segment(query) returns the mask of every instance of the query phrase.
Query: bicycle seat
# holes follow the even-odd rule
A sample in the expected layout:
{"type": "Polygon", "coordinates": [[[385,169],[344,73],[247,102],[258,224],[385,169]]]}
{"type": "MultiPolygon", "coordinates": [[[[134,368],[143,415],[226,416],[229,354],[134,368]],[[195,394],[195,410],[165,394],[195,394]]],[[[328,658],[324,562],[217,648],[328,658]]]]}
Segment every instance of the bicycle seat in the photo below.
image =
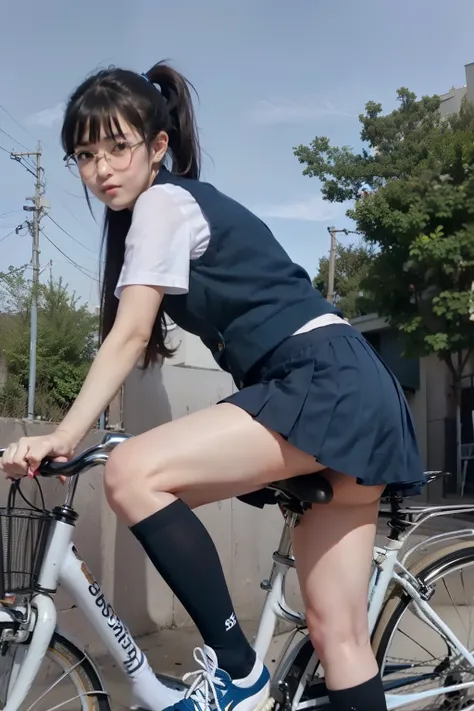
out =
{"type": "MultiPolygon", "coordinates": [[[[409,490],[390,490],[382,496],[381,501],[384,504],[402,504],[404,499],[416,495],[416,491],[412,492],[409,490]]],[[[438,480],[451,476],[451,472],[439,470],[424,471],[425,480],[424,485],[428,485],[438,480]]]]}
{"type": "Polygon", "coordinates": [[[333,497],[333,490],[331,484],[322,476],[318,473],[302,475],[289,479],[275,482],[266,487],[275,491],[280,502],[288,506],[293,509],[290,504],[295,505],[298,510],[310,508],[312,504],[325,504],[330,502],[333,497]]]}

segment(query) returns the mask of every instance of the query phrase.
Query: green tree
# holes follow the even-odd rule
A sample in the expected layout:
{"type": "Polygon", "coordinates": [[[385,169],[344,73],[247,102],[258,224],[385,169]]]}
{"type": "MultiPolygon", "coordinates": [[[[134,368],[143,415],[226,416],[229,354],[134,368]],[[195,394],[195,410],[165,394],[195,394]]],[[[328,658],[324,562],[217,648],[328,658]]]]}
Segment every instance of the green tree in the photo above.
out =
{"type": "MultiPolygon", "coordinates": [[[[77,396],[95,353],[97,342],[98,319],[96,315],[89,312],[86,305],[81,305],[75,294],[71,294],[63,281],[50,279],[48,283],[39,285],[38,292],[37,392],[37,411],[41,416],[53,419],[55,414],[69,407],[77,396]]],[[[2,314],[0,321],[0,340],[2,352],[8,371],[10,389],[14,388],[12,382],[19,385],[26,391],[28,384],[29,356],[29,323],[33,284],[25,276],[25,272],[11,269],[6,273],[0,273],[0,310],[2,314]]]]}
{"type": "MultiPolygon", "coordinates": [[[[371,248],[362,243],[348,245],[336,244],[336,263],[334,285],[334,302],[343,312],[345,317],[349,319],[366,314],[372,311],[377,310],[369,293],[362,286],[367,278],[374,255],[371,248]]],[[[319,270],[312,284],[326,297],[328,289],[329,263],[328,257],[324,256],[319,261],[319,270]]]]}
{"type": "Polygon", "coordinates": [[[347,213],[356,223],[366,242],[375,249],[375,255],[363,285],[373,296],[378,310],[403,336],[407,354],[418,356],[433,353],[446,363],[452,374],[458,408],[461,389],[461,377],[474,344],[473,298],[474,266],[474,107],[465,101],[458,115],[441,118],[438,97],[424,97],[420,100],[406,88],[398,90],[398,108],[384,116],[380,104],[369,102],[360,118],[362,149],[358,152],[345,147],[333,147],[327,137],[316,137],[310,146],[295,147],[295,155],[305,167],[304,174],[321,179],[323,196],[331,202],[354,201],[347,213]]]}

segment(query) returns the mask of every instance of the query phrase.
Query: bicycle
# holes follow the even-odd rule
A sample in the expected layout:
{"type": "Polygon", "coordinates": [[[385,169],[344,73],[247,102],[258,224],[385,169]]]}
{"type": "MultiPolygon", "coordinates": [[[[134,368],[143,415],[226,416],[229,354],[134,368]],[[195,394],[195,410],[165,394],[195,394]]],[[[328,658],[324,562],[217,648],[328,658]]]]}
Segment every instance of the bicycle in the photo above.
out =
{"type": "MultiPolygon", "coordinates": [[[[12,484],[12,500],[1,510],[0,595],[0,701],[4,711],[34,710],[46,699],[50,709],[59,709],[77,700],[86,711],[109,711],[110,700],[96,663],[57,627],[57,613],[53,597],[60,584],[66,589],[100,635],[110,655],[121,667],[131,685],[134,698],[144,708],[154,711],[160,686],[144,654],[103,594],[101,587],[80,557],[73,543],[74,526],[78,516],[73,506],[80,473],[96,465],[105,463],[111,450],[130,436],[109,434],[99,443],[67,463],[43,463],[39,470],[42,476],[70,476],[64,503],[49,512],[44,506],[19,509],[14,505],[13,494],[20,491],[19,484],[12,484]],[[62,674],[53,683],[38,681],[38,673],[45,658],[59,665],[62,674]],[[73,696],[58,704],[55,693],[64,679],[74,686],[73,696]],[[39,686],[39,698],[31,701],[39,686]]],[[[474,708],[467,700],[467,692],[474,684],[474,657],[469,648],[470,638],[464,646],[451,627],[444,622],[431,604],[438,582],[452,572],[474,563],[474,540],[459,540],[427,556],[410,567],[407,562],[423,548],[455,539],[473,539],[474,529],[466,529],[435,535],[415,545],[400,558],[400,551],[407,538],[425,521],[434,516],[474,512],[474,506],[403,507],[403,499],[391,495],[386,501],[390,508],[382,513],[388,520],[390,531],[384,546],[375,546],[368,610],[373,647],[382,672],[389,709],[396,709],[434,699],[435,708],[450,711],[474,708]],[[419,623],[424,623],[446,649],[445,654],[434,658],[435,668],[428,673],[426,659],[390,660],[389,654],[399,623],[411,605],[419,623]],[[435,689],[417,690],[424,682],[435,682],[435,689]],[[473,676],[470,681],[465,681],[465,674],[473,676]]],[[[272,679],[272,696],[279,711],[300,711],[329,708],[322,670],[307,633],[304,614],[291,609],[285,598],[286,573],[294,566],[290,539],[291,531],[313,504],[329,502],[332,496],[331,486],[319,475],[309,475],[270,486],[285,518],[278,550],[273,555],[271,574],[261,585],[266,594],[259,626],[253,645],[260,657],[265,659],[279,618],[293,624],[272,679]]],[[[187,687],[180,682],[157,676],[182,695],[187,687]]],[[[429,473],[430,481],[443,473],[429,473]]]]}

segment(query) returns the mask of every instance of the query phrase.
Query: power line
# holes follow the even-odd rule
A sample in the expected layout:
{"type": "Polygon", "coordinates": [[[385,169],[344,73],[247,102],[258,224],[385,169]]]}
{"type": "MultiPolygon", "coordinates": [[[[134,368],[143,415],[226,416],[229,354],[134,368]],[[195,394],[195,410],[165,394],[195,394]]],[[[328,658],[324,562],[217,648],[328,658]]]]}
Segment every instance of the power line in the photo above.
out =
{"type": "MultiPolygon", "coordinates": [[[[36,137],[17,120],[6,108],[6,107],[0,104],[0,109],[20,128],[28,135],[36,141],[36,137]]],[[[83,199],[83,195],[77,195],[73,194],[68,191],[60,185],[56,185],[61,191],[70,196],[76,198],[83,199]]],[[[43,143],[50,152],[56,152],[50,145],[43,143]]],[[[68,212],[80,223],[77,217],[68,209],[68,212]]],[[[9,153],[9,151],[0,146],[1,149],[9,153]]],[[[11,136],[11,140],[15,140],[11,136]]],[[[55,181],[52,182],[55,183],[55,181]]]]}
{"type": "MultiPolygon", "coordinates": [[[[29,149],[23,144],[8,133],[3,129],[0,126],[0,133],[2,133],[15,143],[19,145],[20,147],[24,149],[29,153],[29,149]]],[[[32,162],[27,162],[31,159],[29,155],[23,157],[25,161],[26,167],[32,169],[30,172],[35,169],[34,163],[32,162]]],[[[18,162],[21,162],[21,158],[20,161],[18,162]]]]}
{"type": "Polygon", "coordinates": [[[57,245],[42,229],[41,231],[42,233],[47,240],[53,247],[67,259],[69,263],[73,266],[85,276],[96,282],[100,283],[98,279],[90,274],[86,272],[92,270],[87,270],[87,268],[80,265],[74,260],[57,245]]]}
{"type": "MultiPolygon", "coordinates": [[[[0,109],[20,128],[36,142],[37,138],[17,120],[6,108],[6,107],[1,104],[0,105],[0,109]]],[[[45,144],[47,148],[52,149],[46,144],[45,144]]]]}
{"type": "Polygon", "coordinates": [[[10,236],[15,232],[16,232],[17,228],[15,227],[12,231],[5,235],[0,239],[0,243],[7,239],[10,236]]]}
{"type": "Polygon", "coordinates": [[[19,145],[21,147],[28,151],[29,150],[26,146],[16,139],[12,137],[9,133],[7,133],[4,129],[0,128],[0,132],[2,133],[15,143],[19,145]]]}
{"type": "Polygon", "coordinates": [[[1,104],[0,105],[0,109],[3,110],[6,115],[18,126],[26,133],[35,140],[37,140],[36,139],[11,113],[1,104]]]}
{"type": "MultiPolygon", "coordinates": [[[[39,248],[40,244],[39,237],[41,231],[46,239],[58,251],[79,271],[85,276],[94,281],[99,281],[68,255],[51,239],[43,231],[40,227],[40,221],[49,209],[49,203],[43,198],[45,184],[42,178],[44,171],[41,165],[42,151],[41,144],[39,143],[36,151],[16,152],[10,152],[10,158],[18,162],[35,177],[35,191],[34,196],[26,199],[33,202],[33,206],[25,206],[24,210],[33,212],[33,219],[26,222],[32,237],[32,251],[33,287],[30,315],[30,349],[28,395],[28,419],[34,419],[36,382],[36,364],[38,313],[37,285],[39,281],[40,270],[39,265],[39,248]],[[26,161],[31,158],[35,158],[35,164],[32,169],[26,161]]],[[[75,242],[87,249],[87,247],[73,237],[54,219],[50,218],[55,225],[75,242]]],[[[0,128],[0,131],[11,138],[7,133],[0,128]]],[[[7,238],[12,233],[8,233],[1,241],[7,238]]],[[[1,147],[7,153],[5,148],[1,147]]]]}
{"type": "MultiPolygon", "coordinates": [[[[36,140],[35,136],[19,121],[15,117],[4,105],[0,104],[0,109],[21,129],[28,135],[35,140],[36,140]]],[[[69,208],[65,207],[60,198],[58,198],[66,211],[80,224],[84,226],[82,222],[77,217],[69,208]]],[[[63,192],[73,197],[83,199],[83,195],[79,196],[71,194],[60,185],[56,186],[63,192]]],[[[25,147],[11,136],[8,137],[13,140],[21,146],[25,147]]],[[[52,148],[46,144],[46,146],[50,151],[54,152],[52,148]]],[[[87,250],[92,252],[96,257],[96,252],[92,250],[87,250]]],[[[1,149],[9,153],[6,149],[0,146],[1,149]]],[[[56,181],[53,181],[53,185],[56,185],[56,181]]],[[[74,237],[68,235],[75,241],[74,237]]],[[[82,243],[78,242],[87,249],[82,243]]]]}
{"type": "MultiPolygon", "coordinates": [[[[77,223],[83,228],[89,229],[88,225],[87,227],[86,227],[83,221],[82,221],[74,214],[70,208],[71,207],[67,207],[59,195],[58,199],[61,204],[63,208],[68,214],[69,215],[74,218],[77,223]]],[[[61,188],[62,191],[65,192],[64,188],[61,188]]],[[[94,254],[96,254],[95,251],[94,254]]]]}
{"type": "Polygon", "coordinates": [[[21,213],[23,211],[19,210],[15,210],[17,211],[13,211],[2,213],[0,214],[0,218],[2,218],[17,214],[21,213]]]}
{"type": "MultiPolygon", "coordinates": [[[[36,139],[15,117],[0,103],[0,109],[3,110],[6,115],[20,128],[34,140],[36,139]]],[[[19,141],[8,134],[4,129],[0,129],[0,131],[6,135],[15,142],[27,151],[30,151],[26,146],[19,141]]],[[[33,162],[29,167],[34,167],[33,162]]]]}
{"type": "MultiPolygon", "coordinates": [[[[54,223],[60,229],[69,237],[78,244],[88,251],[95,255],[96,255],[96,252],[85,245],[79,240],[78,240],[68,232],[52,218],[48,215],[54,223]]],[[[13,121],[24,131],[31,136],[33,135],[28,131],[24,127],[4,106],[0,104],[0,109],[2,109],[9,118],[13,121]]],[[[0,128],[0,132],[6,135],[9,139],[13,141],[23,148],[28,151],[28,148],[23,144],[5,131],[4,129],[0,128]]],[[[68,211],[76,221],[80,223],[78,219],[69,209],[68,211]]],[[[34,169],[34,165],[28,164],[28,167],[34,169]]],[[[2,149],[7,153],[6,149],[2,149]]],[[[60,189],[64,190],[63,188],[60,189]]]]}
{"type": "Polygon", "coordinates": [[[79,240],[72,235],[64,228],[53,218],[48,213],[47,217],[65,234],[72,240],[79,245],[88,251],[96,256],[96,252],[88,247],[79,240]]]}

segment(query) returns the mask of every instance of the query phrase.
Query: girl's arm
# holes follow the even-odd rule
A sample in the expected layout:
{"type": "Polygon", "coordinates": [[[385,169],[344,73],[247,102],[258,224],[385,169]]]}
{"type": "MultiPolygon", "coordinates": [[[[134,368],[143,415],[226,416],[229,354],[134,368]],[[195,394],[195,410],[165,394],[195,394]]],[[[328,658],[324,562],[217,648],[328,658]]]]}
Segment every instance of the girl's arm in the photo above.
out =
{"type": "Polygon", "coordinates": [[[56,430],[68,434],[74,449],[85,436],[113,398],[142,356],[150,339],[151,334],[163,296],[163,288],[154,286],[133,285],[123,287],[114,326],[104,341],[91,367],[78,396],[68,413],[56,430]]]}

